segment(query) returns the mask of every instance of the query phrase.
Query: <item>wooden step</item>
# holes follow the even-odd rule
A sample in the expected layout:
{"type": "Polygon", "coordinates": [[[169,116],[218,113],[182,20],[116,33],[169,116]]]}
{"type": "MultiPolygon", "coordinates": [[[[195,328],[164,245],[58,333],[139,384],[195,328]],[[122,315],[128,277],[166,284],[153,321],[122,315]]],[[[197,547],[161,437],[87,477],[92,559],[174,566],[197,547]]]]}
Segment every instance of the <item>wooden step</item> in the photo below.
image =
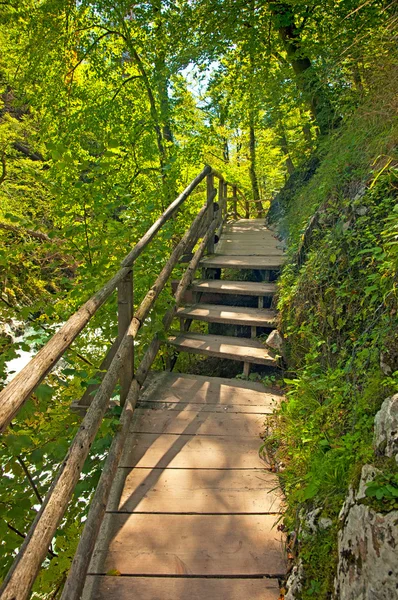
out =
{"type": "Polygon", "coordinates": [[[262,383],[229,378],[212,377],[163,371],[161,372],[151,372],[145,384],[139,400],[139,406],[151,407],[155,405],[164,410],[175,410],[181,413],[194,411],[198,413],[215,412],[249,413],[268,414],[273,413],[275,409],[283,399],[283,394],[281,390],[274,388],[265,388],[262,383]]]}
{"type": "Polygon", "coordinates": [[[270,468],[267,458],[258,456],[261,442],[259,438],[196,435],[134,433],[130,433],[126,440],[122,456],[119,464],[120,468],[161,468],[243,469],[259,469],[270,468]]]}
{"type": "Polygon", "coordinates": [[[285,261],[285,257],[282,255],[271,256],[245,255],[234,255],[214,254],[208,256],[201,260],[200,266],[206,268],[219,268],[223,269],[227,268],[236,269],[276,270],[280,269],[283,265],[285,261]]]}
{"type": "Polygon", "coordinates": [[[89,575],[86,580],[86,584],[82,600],[130,600],[134,599],[145,600],[246,600],[276,600],[280,599],[279,585],[277,579],[247,578],[206,578],[175,576],[177,577],[124,577],[89,575]]]}
{"type": "Polygon", "coordinates": [[[202,435],[229,435],[237,437],[257,437],[262,430],[265,419],[265,414],[250,413],[246,414],[225,411],[219,415],[213,413],[203,412],[199,408],[196,412],[180,410],[180,412],[170,411],[155,407],[140,407],[135,410],[130,431],[146,433],[191,434],[202,435]]]}
{"type": "Polygon", "coordinates": [[[269,327],[275,326],[277,319],[277,312],[269,309],[264,309],[240,307],[206,304],[199,303],[185,308],[181,308],[177,310],[177,317],[203,321],[213,323],[233,324],[246,326],[269,327]]]}
{"type": "Polygon", "coordinates": [[[227,514],[280,513],[282,504],[282,497],[277,476],[269,471],[225,469],[173,469],[143,468],[137,469],[119,468],[114,481],[107,508],[107,512],[140,513],[199,514],[227,514]]]}
{"type": "Polygon", "coordinates": [[[211,293],[256,296],[265,297],[274,295],[277,291],[277,285],[274,283],[242,281],[219,280],[194,280],[191,286],[191,289],[196,292],[211,293]]]}
{"type": "Polygon", "coordinates": [[[217,245],[217,253],[230,256],[239,256],[243,255],[252,256],[283,256],[284,250],[275,243],[275,240],[269,241],[264,237],[258,239],[257,236],[254,240],[251,234],[245,234],[233,233],[231,234],[223,234],[217,245]]]}
{"type": "Polygon", "coordinates": [[[276,367],[277,363],[260,341],[254,339],[238,338],[239,337],[210,335],[195,333],[180,333],[169,337],[167,342],[181,351],[234,360],[276,367]]]}
{"type": "Polygon", "coordinates": [[[89,574],[105,574],[111,571],[117,571],[121,576],[136,575],[180,575],[227,576],[232,575],[277,577],[285,573],[286,565],[281,549],[283,542],[283,537],[276,527],[279,516],[268,514],[222,515],[140,514],[106,513],[89,569],[89,574]],[[102,548],[107,548],[106,556],[103,556],[102,548]]]}

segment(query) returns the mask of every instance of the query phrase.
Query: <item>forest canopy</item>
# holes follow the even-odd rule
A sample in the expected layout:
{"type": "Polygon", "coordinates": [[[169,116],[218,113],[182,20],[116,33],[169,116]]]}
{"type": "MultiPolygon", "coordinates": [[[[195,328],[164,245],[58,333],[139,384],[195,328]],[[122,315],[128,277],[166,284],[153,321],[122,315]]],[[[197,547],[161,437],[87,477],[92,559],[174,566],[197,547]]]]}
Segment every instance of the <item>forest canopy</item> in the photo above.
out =
{"type": "MultiPolygon", "coordinates": [[[[8,0],[0,3],[0,271],[1,283],[0,380],[4,384],[8,378],[7,364],[20,353],[38,350],[56,328],[116,271],[122,257],[206,163],[211,165],[240,187],[264,212],[288,180],[299,176],[317,152],[322,154],[330,139],[336,139],[358,109],[380,89],[380,82],[396,78],[396,53],[397,5],[387,0],[296,1],[274,2],[263,0],[160,0],[141,2],[118,0],[8,0]],[[18,335],[28,322],[32,326],[27,337],[18,335]]],[[[117,336],[115,304],[108,303],[91,321],[86,335],[68,352],[60,371],[49,376],[3,438],[0,450],[1,477],[0,575],[4,577],[77,427],[79,419],[68,408],[86,389],[105,350],[117,336]]],[[[111,417],[105,420],[76,492],[76,502],[66,515],[36,586],[36,597],[55,599],[66,577],[90,495],[98,479],[105,449],[109,446],[116,420],[111,417]]],[[[185,227],[187,216],[195,213],[203,199],[193,197],[174,221],[170,222],[139,262],[140,277],[135,282],[135,301],[142,299],[185,227]]],[[[159,325],[158,312],[142,330],[143,346],[159,325]]],[[[169,299],[161,297],[159,315],[169,299]]]]}

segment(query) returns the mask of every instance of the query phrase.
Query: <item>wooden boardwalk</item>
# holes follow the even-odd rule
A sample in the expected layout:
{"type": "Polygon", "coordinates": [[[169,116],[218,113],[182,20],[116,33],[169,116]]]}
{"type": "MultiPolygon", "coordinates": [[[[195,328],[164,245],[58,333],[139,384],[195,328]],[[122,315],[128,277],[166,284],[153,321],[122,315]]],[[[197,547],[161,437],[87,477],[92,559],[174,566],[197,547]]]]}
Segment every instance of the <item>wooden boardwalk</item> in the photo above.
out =
{"type": "MultiPolygon", "coordinates": [[[[281,498],[276,477],[259,453],[265,416],[271,413],[281,400],[280,392],[249,381],[164,372],[151,374],[140,399],[114,482],[106,513],[92,558],[83,596],[85,600],[125,599],[152,600],[276,600],[280,597],[278,579],[283,578],[286,570],[283,536],[276,527],[281,508],[281,498]]],[[[203,260],[204,268],[229,262],[228,267],[270,269],[282,264],[283,258],[275,239],[258,220],[242,220],[226,228],[214,255],[203,260]]],[[[178,314],[185,332],[183,318],[219,322],[226,314],[227,323],[273,326],[276,316],[259,301],[259,309],[234,311],[218,305],[186,307],[178,314]]],[[[271,296],[276,292],[274,284],[250,282],[245,291],[244,282],[228,281],[225,293],[219,281],[215,286],[217,293],[232,294],[244,290],[244,295],[271,296]]],[[[235,356],[233,349],[223,355],[222,348],[234,342],[232,337],[202,335],[204,345],[215,344],[213,337],[218,337],[218,353],[208,354],[245,361],[247,356],[235,356]]],[[[249,357],[249,362],[274,365],[275,360],[260,354],[261,342],[236,337],[236,347],[245,343],[257,358],[249,357]]],[[[198,292],[212,288],[211,280],[202,279],[191,287],[198,292]]],[[[200,352],[200,348],[189,349],[189,345],[178,350],[200,352]]],[[[180,332],[184,339],[197,335],[180,332]]]]}

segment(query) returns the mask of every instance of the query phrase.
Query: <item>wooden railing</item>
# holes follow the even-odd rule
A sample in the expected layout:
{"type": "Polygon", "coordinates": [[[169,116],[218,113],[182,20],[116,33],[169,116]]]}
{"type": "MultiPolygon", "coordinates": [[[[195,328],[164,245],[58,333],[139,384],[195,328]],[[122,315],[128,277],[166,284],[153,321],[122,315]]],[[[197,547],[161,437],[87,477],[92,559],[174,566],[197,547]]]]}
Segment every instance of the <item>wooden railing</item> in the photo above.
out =
{"type": "MultiPolygon", "coordinates": [[[[90,387],[80,401],[87,411],[40,509],[0,590],[0,600],[23,600],[27,598],[59,524],[65,512],[81,473],[82,469],[118,381],[121,387],[120,398],[122,409],[119,428],[114,438],[89,510],[88,517],[60,600],[72,600],[80,598],[91,555],[104,514],[110,490],[140,390],[156,357],[161,344],[160,335],[154,337],[136,370],[134,368],[134,339],[183,254],[191,250],[201,241],[182,277],[175,293],[175,303],[163,317],[164,330],[168,331],[204,252],[213,253],[215,233],[229,217],[238,218],[238,187],[226,182],[221,174],[207,165],[148,230],[122,262],[120,270],[67,321],[0,394],[0,431],[4,430],[44,378],[51,370],[98,310],[116,289],[118,298],[118,336],[100,367],[105,372],[95,394],[90,387]],[[161,272],[135,312],[133,310],[133,269],[135,261],[158,232],[206,177],[206,202],[180,241],[175,247],[161,272]],[[228,186],[232,187],[232,211],[228,210],[228,186]],[[218,191],[215,186],[214,179],[218,178],[218,191]],[[214,202],[218,192],[218,203],[214,202]]],[[[243,207],[247,215],[247,200],[243,207]]]]}

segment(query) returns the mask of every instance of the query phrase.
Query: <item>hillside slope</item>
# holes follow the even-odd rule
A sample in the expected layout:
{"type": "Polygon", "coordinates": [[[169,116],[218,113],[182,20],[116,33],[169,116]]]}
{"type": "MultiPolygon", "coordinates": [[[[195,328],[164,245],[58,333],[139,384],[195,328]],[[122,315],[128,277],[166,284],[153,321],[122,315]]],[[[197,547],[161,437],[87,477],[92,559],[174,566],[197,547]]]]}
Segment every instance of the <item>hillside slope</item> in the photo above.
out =
{"type": "MultiPolygon", "coordinates": [[[[393,451],[385,454],[380,446],[374,447],[374,419],[384,400],[398,391],[398,324],[397,313],[398,219],[397,122],[396,117],[397,79],[391,72],[384,73],[374,93],[343,127],[323,144],[311,161],[278,195],[271,209],[271,216],[278,216],[277,226],[287,241],[291,259],[284,271],[280,287],[281,328],[286,339],[288,400],[271,424],[274,430],[269,446],[280,466],[280,478],[287,497],[286,527],[290,534],[292,553],[298,563],[289,582],[286,599],[383,598],[390,587],[382,580],[385,567],[381,564],[372,597],[368,596],[371,576],[363,555],[351,555],[353,574],[348,590],[333,590],[338,565],[341,580],[344,524],[340,513],[350,486],[357,487],[363,465],[370,463],[381,470],[359,503],[378,514],[398,515],[398,470],[393,451]],[[361,591],[355,585],[362,576],[361,591]]],[[[381,550],[373,567],[377,569],[377,560],[387,562],[381,550]]],[[[390,571],[386,574],[397,583],[398,573],[390,571]]],[[[364,544],[373,544],[366,538],[364,544]]]]}

